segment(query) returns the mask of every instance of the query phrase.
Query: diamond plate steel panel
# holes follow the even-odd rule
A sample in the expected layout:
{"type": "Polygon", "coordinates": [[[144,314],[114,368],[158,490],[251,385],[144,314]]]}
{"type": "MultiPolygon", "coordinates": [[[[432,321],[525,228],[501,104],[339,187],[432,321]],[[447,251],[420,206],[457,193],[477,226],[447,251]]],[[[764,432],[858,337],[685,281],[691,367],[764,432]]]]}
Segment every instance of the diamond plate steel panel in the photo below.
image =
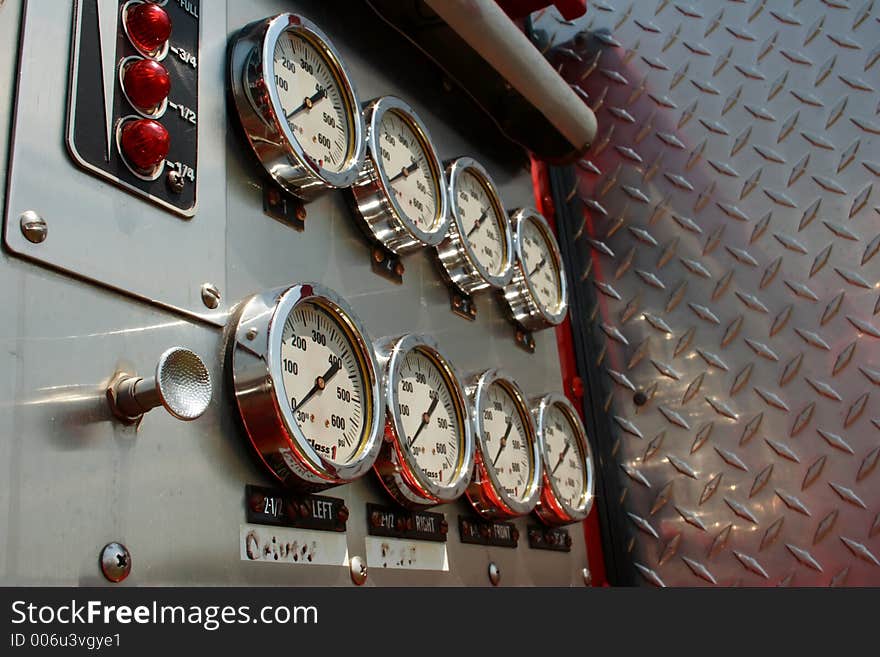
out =
{"type": "Polygon", "coordinates": [[[581,315],[601,346],[592,363],[606,375],[604,390],[592,393],[609,408],[616,466],[604,469],[620,479],[619,513],[627,519],[625,544],[642,583],[658,586],[880,585],[880,261],[880,1],[695,2],[604,0],[589,3],[589,14],[576,22],[564,22],[552,9],[533,16],[535,33],[551,60],[597,114],[600,127],[596,142],[580,164],[567,200],[580,199],[584,225],[575,227],[580,263],[572,278],[595,291],[596,307],[581,315]]]}

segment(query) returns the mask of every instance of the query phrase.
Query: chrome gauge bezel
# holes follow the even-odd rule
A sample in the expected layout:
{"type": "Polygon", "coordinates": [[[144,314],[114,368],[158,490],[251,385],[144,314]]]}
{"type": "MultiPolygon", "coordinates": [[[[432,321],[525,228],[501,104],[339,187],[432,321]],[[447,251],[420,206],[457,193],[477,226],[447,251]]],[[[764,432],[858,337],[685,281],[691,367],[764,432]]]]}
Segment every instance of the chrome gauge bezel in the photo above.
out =
{"type": "Polygon", "coordinates": [[[385,396],[379,381],[379,370],[368,333],[346,302],[332,290],[316,283],[303,283],[258,294],[246,300],[236,312],[229,347],[233,391],[244,428],[258,456],[272,474],[284,485],[303,490],[318,490],[350,482],[366,474],[373,465],[382,444],[381,432],[385,396]],[[294,418],[283,384],[281,346],[284,324],[292,312],[305,303],[317,304],[333,315],[357,352],[356,356],[362,371],[365,390],[371,397],[363,402],[365,433],[356,457],[346,464],[333,463],[315,450],[294,418]]]}
{"type": "Polygon", "coordinates": [[[403,336],[381,339],[374,345],[382,373],[386,407],[385,442],[374,467],[383,485],[392,497],[405,507],[418,508],[453,502],[464,493],[471,480],[474,460],[474,441],[467,398],[462,381],[455,367],[433,338],[419,334],[408,334],[403,336]],[[397,401],[397,392],[402,365],[408,354],[417,349],[432,360],[446,380],[452,394],[462,433],[458,462],[455,475],[446,485],[440,485],[425,475],[405,438],[406,434],[397,401]]]}
{"type": "Polygon", "coordinates": [[[230,49],[230,79],[232,95],[243,129],[254,152],[272,179],[288,192],[308,201],[329,188],[345,188],[354,183],[363,165],[365,151],[364,122],[356,89],[340,54],[323,32],[311,21],[297,14],[285,13],[252,23],[241,30],[230,49]],[[339,85],[350,121],[352,132],[345,166],[336,171],[326,169],[309,157],[288,125],[274,80],[274,52],[277,41],[286,31],[296,31],[311,43],[321,54],[339,85]]]}
{"type": "Polygon", "coordinates": [[[436,248],[437,256],[447,280],[464,293],[470,295],[478,291],[491,287],[500,289],[510,282],[513,275],[514,248],[511,228],[502,202],[496,186],[486,169],[471,157],[461,157],[447,164],[447,190],[450,218],[449,227],[446,237],[436,248]],[[467,171],[473,173],[485,186],[498,216],[501,220],[505,254],[502,270],[494,275],[482,264],[468,242],[456,199],[456,192],[461,176],[467,171]]]}
{"type": "Polygon", "coordinates": [[[512,212],[514,252],[515,254],[512,279],[503,289],[503,297],[514,320],[528,330],[537,330],[560,324],[566,317],[568,310],[568,286],[561,253],[555,236],[546,219],[534,208],[521,208],[512,212]],[[556,309],[548,309],[540,303],[525,268],[522,250],[522,233],[524,222],[532,222],[537,226],[549,247],[558,277],[560,301],[556,309]]]}
{"type": "Polygon", "coordinates": [[[532,411],[534,418],[536,430],[542,449],[542,458],[544,466],[543,483],[540,497],[535,509],[535,514],[548,525],[561,525],[580,521],[586,518],[593,505],[595,490],[595,479],[593,457],[586,431],[575,407],[565,396],[559,393],[550,393],[537,400],[532,411]],[[554,407],[559,408],[568,420],[575,433],[580,456],[584,465],[584,489],[576,505],[570,505],[565,502],[551,473],[553,465],[550,460],[549,450],[545,437],[545,430],[548,412],[554,407]]]}
{"type": "Polygon", "coordinates": [[[448,230],[449,220],[446,184],[446,177],[435,147],[424,123],[407,103],[394,96],[384,96],[366,103],[363,114],[366,127],[366,138],[367,150],[362,170],[351,188],[355,208],[368,234],[394,254],[403,254],[428,246],[435,246],[443,240],[448,230]],[[384,117],[388,112],[393,112],[407,124],[417,137],[426,156],[431,171],[437,199],[432,231],[424,231],[412,222],[394,195],[388,174],[381,164],[380,126],[384,117]]]}
{"type": "Polygon", "coordinates": [[[543,472],[542,448],[535,429],[533,417],[525,396],[518,384],[500,369],[490,369],[473,377],[467,389],[471,402],[471,415],[475,439],[475,459],[474,476],[467,490],[467,497],[476,511],[484,517],[492,519],[512,518],[528,514],[534,509],[540,496],[543,472]],[[496,383],[501,384],[513,398],[525,429],[529,434],[533,467],[523,496],[519,500],[507,493],[500,481],[490,459],[485,458],[487,448],[484,435],[483,418],[480,408],[490,386],[496,383]]]}

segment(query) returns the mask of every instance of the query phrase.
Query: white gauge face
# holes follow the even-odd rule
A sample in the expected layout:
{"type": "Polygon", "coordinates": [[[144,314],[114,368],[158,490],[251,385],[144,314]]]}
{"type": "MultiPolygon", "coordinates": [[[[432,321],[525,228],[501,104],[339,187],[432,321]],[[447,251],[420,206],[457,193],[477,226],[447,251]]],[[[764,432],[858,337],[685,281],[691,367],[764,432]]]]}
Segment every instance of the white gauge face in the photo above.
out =
{"type": "Polygon", "coordinates": [[[496,381],[490,384],[482,398],[481,409],[483,436],[486,450],[483,454],[486,467],[494,470],[499,481],[508,495],[520,502],[525,497],[534,466],[532,446],[516,401],[504,385],[496,381]]]}
{"type": "Polygon", "coordinates": [[[429,156],[426,152],[424,144],[406,117],[394,110],[384,112],[378,128],[381,153],[377,158],[390,183],[390,191],[399,208],[404,214],[404,218],[423,232],[433,232],[439,221],[438,206],[439,186],[436,181],[437,177],[431,168],[429,156]]]}
{"type": "Polygon", "coordinates": [[[520,238],[521,242],[521,250],[525,275],[528,279],[534,292],[536,302],[546,311],[554,312],[558,309],[561,302],[561,285],[560,274],[551,248],[543,231],[532,220],[527,220],[522,223],[520,238]]]}
{"type": "Polygon", "coordinates": [[[546,468],[547,475],[553,479],[562,502],[572,508],[578,507],[582,501],[586,488],[585,460],[578,438],[578,433],[572,425],[570,418],[558,405],[553,405],[545,412],[543,436],[548,457],[546,468]]]}
{"type": "Polygon", "coordinates": [[[503,272],[506,259],[504,234],[507,219],[498,212],[497,205],[493,201],[491,193],[483,181],[470,170],[464,170],[459,177],[453,201],[457,206],[463,230],[462,238],[467,242],[473,254],[492,277],[499,275],[503,272]]]}
{"type": "Polygon", "coordinates": [[[278,38],[274,51],[274,83],[280,99],[284,116],[291,130],[304,151],[319,167],[337,173],[347,166],[354,132],[350,112],[347,107],[339,80],[332,70],[332,65],[314,44],[297,31],[288,30],[278,38]]]}
{"type": "Polygon", "coordinates": [[[449,381],[434,359],[426,353],[418,349],[412,349],[406,356],[400,366],[398,383],[395,391],[397,408],[405,435],[399,438],[407,442],[417,464],[429,480],[438,485],[447,485],[457,473],[464,437],[456,407],[455,395],[451,389],[449,381]]]}
{"type": "Polygon", "coordinates": [[[335,315],[317,303],[307,302],[296,307],[287,318],[282,333],[281,352],[284,389],[295,420],[316,452],[333,463],[343,465],[354,461],[370,427],[366,421],[365,400],[368,394],[357,348],[335,315]]]}

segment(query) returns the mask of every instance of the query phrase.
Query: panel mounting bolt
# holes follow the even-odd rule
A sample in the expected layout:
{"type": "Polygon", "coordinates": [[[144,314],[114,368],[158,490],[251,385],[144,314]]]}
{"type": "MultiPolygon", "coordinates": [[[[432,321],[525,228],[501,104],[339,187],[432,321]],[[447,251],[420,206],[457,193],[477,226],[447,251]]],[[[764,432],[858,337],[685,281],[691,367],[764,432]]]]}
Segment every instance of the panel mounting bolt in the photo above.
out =
{"type": "Polygon", "coordinates": [[[184,188],[185,182],[184,178],[178,170],[174,169],[170,169],[166,176],[166,182],[171,190],[176,193],[181,193],[184,188]]]}
{"type": "Polygon", "coordinates": [[[210,309],[216,309],[219,305],[221,297],[220,293],[217,287],[210,283],[204,283],[201,288],[201,297],[205,306],[210,309]]]}
{"type": "Polygon", "coordinates": [[[43,242],[47,238],[48,226],[44,219],[34,211],[28,210],[20,214],[20,228],[22,233],[27,240],[36,244],[43,242]]]}
{"type": "Polygon", "coordinates": [[[488,568],[488,573],[489,579],[493,586],[499,586],[501,574],[500,570],[494,562],[490,562],[488,568]]]}
{"type": "Polygon", "coordinates": [[[123,544],[116,542],[111,542],[104,546],[101,553],[100,560],[101,569],[104,576],[111,582],[118,583],[126,579],[130,573],[131,569],[131,556],[128,550],[123,544]]]}
{"type": "Polygon", "coordinates": [[[351,578],[354,584],[359,586],[364,584],[367,578],[367,567],[362,558],[358,556],[353,556],[350,562],[350,570],[351,578]]]}

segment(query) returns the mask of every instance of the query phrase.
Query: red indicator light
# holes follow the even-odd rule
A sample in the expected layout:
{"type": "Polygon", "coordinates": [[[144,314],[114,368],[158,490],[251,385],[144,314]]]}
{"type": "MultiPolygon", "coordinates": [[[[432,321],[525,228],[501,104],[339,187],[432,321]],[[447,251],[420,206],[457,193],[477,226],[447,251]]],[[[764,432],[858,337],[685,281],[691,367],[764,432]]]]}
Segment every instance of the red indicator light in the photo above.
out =
{"type": "Polygon", "coordinates": [[[170,145],[170,140],[168,132],[159,122],[149,119],[137,119],[128,121],[122,126],[120,138],[120,147],[125,158],[132,167],[146,173],[154,169],[164,160],[168,153],[170,145]]]}
{"type": "Polygon", "coordinates": [[[146,55],[157,55],[168,39],[172,28],[170,18],[164,9],[150,2],[145,2],[132,6],[125,14],[125,25],[127,33],[134,46],[146,55]]]}
{"type": "Polygon", "coordinates": [[[123,75],[123,86],[126,94],[133,105],[144,112],[149,112],[159,106],[167,98],[170,88],[170,78],[168,72],[163,65],[155,61],[147,59],[140,59],[126,66],[123,75]]]}

